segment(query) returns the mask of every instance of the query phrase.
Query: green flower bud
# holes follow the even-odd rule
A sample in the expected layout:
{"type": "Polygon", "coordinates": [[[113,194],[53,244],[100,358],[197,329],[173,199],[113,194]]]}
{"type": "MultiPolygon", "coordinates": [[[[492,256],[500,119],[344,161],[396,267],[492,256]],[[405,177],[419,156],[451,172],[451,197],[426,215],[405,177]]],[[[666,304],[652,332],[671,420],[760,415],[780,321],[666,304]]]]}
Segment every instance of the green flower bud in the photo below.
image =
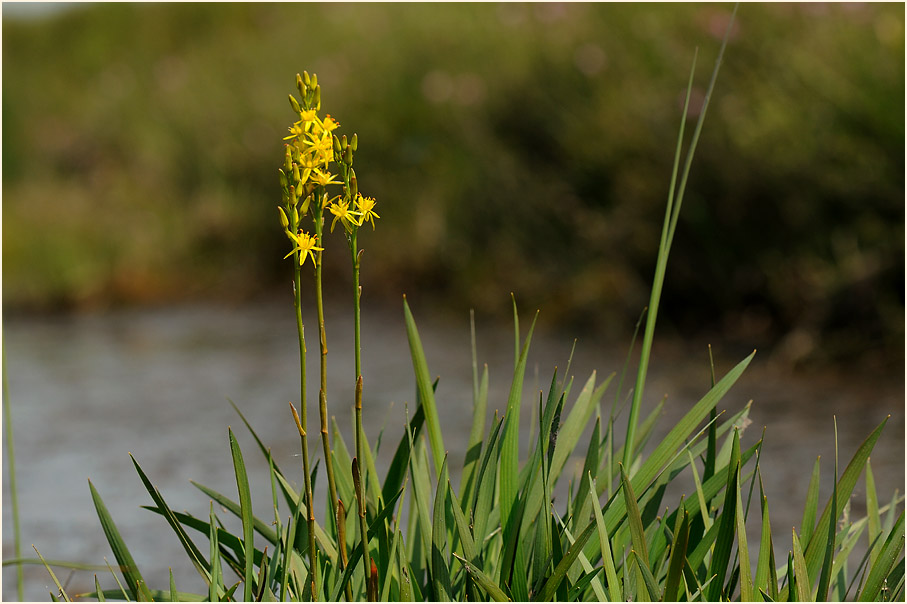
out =
{"type": "Polygon", "coordinates": [[[285,230],[289,227],[289,221],[284,210],[280,207],[278,206],[280,216],[280,220],[282,225],[285,230]]]}
{"type": "Polygon", "coordinates": [[[298,102],[292,94],[289,95],[289,99],[292,109],[297,113],[301,113],[301,109],[298,102]]]}
{"type": "MultiPolygon", "coordinates": [[[[299,214],[297,210],[295,204],[292,208],[293,223],[294,227],[294,228],[298,226],[299,222],[299,214]]],[[[305,205],[303,211],[304,213],[307,209],[307,205],[305,205]]]]}
{"type": "Polygon", "coordinates": [[[351,146],[347,146],[344,152],[343,157],[343,162],[348,165],[352,165],[353,161],[353,150],[351,146]]]}
{"type": "MultiPolygon", "coordinates": [[[[303,215],[308,212],[309,207],[313,197],[310,195],[305,198],[305,199],[302,205],[301,210],[301,211],[303,215]]],[[[295,205],[294,207],[294,212],[295,210],[295,205]]],[[[297,225],[298,223],[298,218],[297,220],[297,225]]]]}
{"type": "MultiPolygon", "coordinates": [[[[305,99],[305,95],[306,87],[303,77],[301,77],[297,72],[296,79],[296,85],[302,98],[305,99]]],[[[307,78],[307,73],[306,76],[307,78]]]]}
{"type": "Polygon", "coordinates": [[[341,143],[341,151],[345,153],[346,147],[347,149],[348,143],[347,137],[344,133],[344,135],[342,135],[340,145],[341,143]]]}
{"type": "Polygon", "coordinates": [[[308,88],[312,86],[311,82],[311,78],[307,71],[303,72],[302,80],[308,88]]]}
{"type": "Polygon", "coordinates": [[[335,135],[333,137],[333,150],[335,155],[338,156],[341,154],[341,143],[339,138],[335,135]]]}
{"type": "Polygon", "coordinates": [[[313,100],[316,110],[320,110],[321,106],[321,99],[320,86],[315,86],[314,91],[314,95],[313,100]]]}
{"type": "Polygon", "coordinates": [[[312,73],[310,86],[314,88],[318,88],[317,78],[317,74],[312,73]]]}
{"type": "Polygon", "coordinates": [[[289,193],[291,202],[294,206],[297,202],[298,198],[297,192],[295,186],[291,185],[289,188],[289,193]]]}
{"type": "Polygon", "coordinates": [[[285,145],[285,161],[284,168],[286,172],[292,171],[292,151],[290,145],[285,145]]]}
{"type": "Polygon", "coordinates": [[[292,172],[293,178],[296,183],[300,182],[301,178],[301,173],[300,175],[299,167],[297,163],[293,163],[292,172]]]}
{"type": "Polygon", "coordinates": [[[351,143],[350,143],[353,149],[353,151],[356,151],[358,146],[357,134],[355,132],[352,136],[351,143]]]}
{"type": "Polygon", "coordinates": [[[283,188],[287,188],[289,185],[288,180],[286,174],[283,169],[279,169],[279,181],[281,185],[283,188]]]}
{"type": "Polygon", "coordinates": [[[353,173],[351,169],[350,187],[351,199],[355,200],[357,196],[358,192],[358,186],[357,179],[354,172],[353,173]]]}

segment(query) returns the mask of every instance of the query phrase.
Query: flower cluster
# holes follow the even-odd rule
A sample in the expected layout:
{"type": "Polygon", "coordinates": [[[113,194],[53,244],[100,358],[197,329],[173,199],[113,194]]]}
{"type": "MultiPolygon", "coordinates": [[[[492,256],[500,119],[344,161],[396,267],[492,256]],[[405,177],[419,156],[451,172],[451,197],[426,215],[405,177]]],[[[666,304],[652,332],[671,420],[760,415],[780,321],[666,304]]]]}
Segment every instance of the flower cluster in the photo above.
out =
{"type": "Polygon", "coordinates": [[[329,210],[334,217],[331,227],[331,232],[339,221],[350,236],[364,223],[369,221],[374,229],[374,218],[380,218],[375,211],[375,199],[359,194],[355,173],[352,167],[353,155],[357,148],[357,138],[355,133],[349,141],[345,135],[339,138],[332,133],[341,125],[329,113],[322,119],[318,114],[321,108],[320,89],[316,75],[305,72],[301,76],[297,74],[296,83],[302,99],[302,104],[292,95],[288,96],[292,108],[300,118],[290,126],[286,137],[284,165],[279,171],[284,207],[279,207],[281,222],[294,247],[287,257],[298,251],[301,266],[310,255],[317,262],[314,252],[324,249],[316,246],[318,234],[310,235],[299,227],[300,217],[312,210],[317,230],[320,234],[324,211],[329,210]],[[333,196],[328,193],[328,186],[341,186],[341,191],[333,196]],[[332,165],[337,167],[338,173],[331,173],[332,165]]]}

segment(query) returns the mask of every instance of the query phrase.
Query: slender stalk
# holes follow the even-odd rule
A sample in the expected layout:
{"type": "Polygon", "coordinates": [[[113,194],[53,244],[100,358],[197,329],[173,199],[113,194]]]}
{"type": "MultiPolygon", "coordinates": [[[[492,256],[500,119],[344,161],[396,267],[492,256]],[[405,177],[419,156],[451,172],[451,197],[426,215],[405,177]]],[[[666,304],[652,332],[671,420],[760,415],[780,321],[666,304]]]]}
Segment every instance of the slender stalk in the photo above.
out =
{"type": "MultiPolygon", "coordinates": [[[[326,363],[327,351],[322,286],[322,251],[317,251],[315,257],[315,283],[316,305],[319,330],[320,356],[320,378],[319,405],[321,425],[321,435],[330,496],[332,520],[339,525],[339,520],[337,510],[337,494],[329,436],[326,394],[327,381],[326,374],[326,363]]],[[[315,215],[315,230],[316,238],[323,246],[324,207],[315,215]]],[[[315,195],[322,195],[320,188],[315,195]]],[[[341,571],[345,566],[345,562],[342,562],[341,571]]]]}
{"type": "Polygon", "coordinates": [[[317,572],[314,530],[315,522],[307,438],[306,363],[306,351],[301,301],[301,271],[297,252],[294,256],[294,299],[300,350],[300,374],[301,380],[300,403],[301,416],[297,414],[290,402],[290,406],[300,434],[305,488],[306,494],[309,547],[310,569],[309,573],[313,600],[317,600],[317,572]]]}
{"type": "MultiPolygon", "coordinates": [[[[14,539],[14,548],[15,558],[21,560],[21,545],[15,465],[13,435],[6,364],[6,350],[4,345],[2,356],[3,417],[7,441],[7,454],[9,458],[9,481],[11,498],[14,539]]],[[[17,593],[19,602],[24,600],[23,592],[24,586],[22,562],[18,562],[17,567],[17,593]]]]}
{"type": "MultiPolygon", "coordinates": [[[[363,451],[362,396],[361,353],[360,335],[361,315],[360,310],[361,288],[359,281],[360,265],[360,254],[357,250],[357,231],[354,229],[349,238],[350,248],[353,266],[354,292],[354,350],[356,381],[355,396],[355,415],[356,433],[355,438],[356,456],[357,460],[364,460],[363,451]]],[[[354,462],[354,467],[356,471],[354,476],[357,495],[359,506],[360,530],[361,535],[365,578],[367,586],[371,567],[368,543],[367,525],[365,513],[365,486],[366,474],[363,464],[354,462]]],[[[368,599],[372,602],[372,595],[369,590],[368,599]]]]}

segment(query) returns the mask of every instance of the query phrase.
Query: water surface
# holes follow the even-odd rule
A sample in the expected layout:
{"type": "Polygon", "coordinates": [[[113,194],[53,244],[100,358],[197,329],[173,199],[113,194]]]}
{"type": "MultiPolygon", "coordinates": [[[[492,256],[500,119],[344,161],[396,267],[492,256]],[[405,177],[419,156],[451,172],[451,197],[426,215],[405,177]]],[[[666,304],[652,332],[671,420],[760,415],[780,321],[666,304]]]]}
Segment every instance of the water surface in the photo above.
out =
{"type": "MultiPolygon", "coordinates": [[[[205,517],[210,500],[188,483],[191,478],[236,498],[226,426],[233,426],[251,469],[254,504],[261,518],[269,518],[270,487],[254,442],[226,399],[233,399],[272,450],[276,462],[299,481],[299,439],[286,402],[299,403],[298,350],[292,308],[270,303],[235,308],[194,306],[39,318],[8,318],[4,321],[24,556],[33,556],[33,543],[45,558],[100,563],[114,560],[99,525],[86,482],[90,478],[100,492],[146,578],[154,588],[168,585],[168,567],[173,567],[178,589],[203,593],[204,588],[173,533],[160,517],[138,506],[151,504],[127,453],[131,452],[171,507],[205,517]]],[[[823,455],[822,497],[829,496],[834,455],[833,415],[837,417],[842,469],[862,440],[888,415],[892,416],[871,458],[881,499],[890,497],[895,488],[904,490],[904,375],[882,379],[845,373],[791,374],[757,357],[720,406],[734,412],[753,399],[752,423],[744,434],[744,445],[753,444],[767,427],[762,463],[778,553],[783,556],[790,547],[790,527],[799,525],[810,472],[817,455],[823,455]]],[[[379,466],[385,468],[402,433],[406,409],[414,404],[414,383],[401,311],[366,312],[363,316],[364,419],[370,439],[385,428],[379,466]]],[[[454,467],[460,466],[471,425],[472,376],[468,312],[457,322],[431,315],[411,299],[432,374],[441,376],[437,397],[446,446],[454,467]]],[[[678,342],[659,342],[657,335],[643,412],[667,395],[666,409],[654,437],[665,434],[708,388],[707,352],[700,347],[678,342]]],[[[327,316],[329,405],[350,446],[353,384],[352,331],[348,313],[327,316]]],[[[479,363],[488,363],[491,377],[489,411],[504,411],[513,366],[513,337],[511,328],[477,319],[479,363]]],[[[524,392],[523,424],[527,427],[538,390],[548,386],[554,366],[565,368],[575,334],[546,332],[543,314],[533,344],[524,392]]],[[[598,382],[623,366],[627,342],[607,348],[579,339],[570,372],[581,385],[595,369],[598,382]]],[[[26,567],[26,598],[47,600],[53,584],[43,567],[26,567]]],[[[308,318],[310,400],[317,401],[318,359],[314,314],[308,318]]],[[[13,557],[8,473],[3,469],[3,558],[13,557]]],[[[73,594],[93,589],[92,573],[58,574],[73,594]]],[[[3,569],[3,599],[15,599],[15,569],[3,569]]],[[[742,358],[727,358],[715,342],[719,375],[742,358]]],[[[852,514],[863,512],[864,486],[861,479],[854,496],[852,514]]],[[[605,395],[602,412],[607,415],[614,396],[614,384],[605,395]]],[[[317,406],[310,407],[309,426],[318,426],[317,406]]],[[[98,573],[103,585],[113,584],[107,572],[98,573]]],[[[324,501],[322,478],[317,501],[324,501]]]]}

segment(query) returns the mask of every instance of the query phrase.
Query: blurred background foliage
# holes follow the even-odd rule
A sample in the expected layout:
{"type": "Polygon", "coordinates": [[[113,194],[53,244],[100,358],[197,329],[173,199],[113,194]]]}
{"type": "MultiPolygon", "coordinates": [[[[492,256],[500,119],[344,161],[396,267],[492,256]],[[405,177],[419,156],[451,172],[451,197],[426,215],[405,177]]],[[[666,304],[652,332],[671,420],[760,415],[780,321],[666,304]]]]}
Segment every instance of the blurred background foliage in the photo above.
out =
{"type": "MultiPolygon", "coordinates": [[[[324,108],[361,141],[356,165],[361,191],[378,199],[379,229],[362,234],[364,285],[369,297],[399,302],[400,293],[417,293],[438,308],[508,315],[512,290],[523,308],[541,308],[548,321],[582,333],[616,335],[630,330],[648,298],[686,82],[696,46],[699,56],[692,111],[696,113],[732,7],[724,4],[106,4],[81,5],[38,19],[14,18],[3,4],[3,301],[5,310],[50,310],[198,299],[239,301],[286,290],[289,266],[281,259],[289,248],[277,218],[282,137],[294,117],[287,102],[297,71],[318,73],[324,108]]],[[[686,334],[713,332],[798,359],[837,360],[882,351],[901,368],[904,350],[904,9],[902,4],[744,4],[740,10],[697,153],[665,284],[662,326],[686,334]]],[[[350,279],[345,246],[337,233],[328,237],[327,282],[346,293],[350,279]]]]}

